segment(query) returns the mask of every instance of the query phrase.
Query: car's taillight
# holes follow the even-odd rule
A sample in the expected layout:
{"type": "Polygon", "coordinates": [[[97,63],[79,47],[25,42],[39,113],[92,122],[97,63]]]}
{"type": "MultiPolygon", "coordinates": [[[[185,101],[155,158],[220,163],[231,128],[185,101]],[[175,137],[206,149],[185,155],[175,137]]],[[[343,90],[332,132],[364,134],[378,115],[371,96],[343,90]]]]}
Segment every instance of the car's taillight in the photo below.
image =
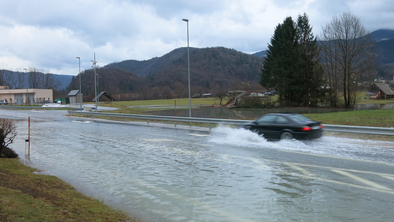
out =
{"type": "Polygon", "coordinates": [[[322,125],[320,125],[320,128],[324,128],[324,126],[322,125]]]}
{"type": "Polygon", "coordinates": [[[311,129],[311,127],[305,126],[300,130],[305,131],[310,131],[311,129]]]}

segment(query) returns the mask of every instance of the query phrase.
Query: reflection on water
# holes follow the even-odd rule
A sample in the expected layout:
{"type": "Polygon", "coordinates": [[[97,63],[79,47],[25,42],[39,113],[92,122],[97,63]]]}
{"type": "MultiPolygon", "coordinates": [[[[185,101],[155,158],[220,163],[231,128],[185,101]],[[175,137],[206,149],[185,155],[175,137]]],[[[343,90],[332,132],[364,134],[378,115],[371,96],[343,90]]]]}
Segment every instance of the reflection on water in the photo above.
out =
{"type": "Polygon", "coordinates": [[[394,104],[358,104],[357,106],[356,104],[355,110],[365,110],[382,109],[394,109],[394,104]]]}

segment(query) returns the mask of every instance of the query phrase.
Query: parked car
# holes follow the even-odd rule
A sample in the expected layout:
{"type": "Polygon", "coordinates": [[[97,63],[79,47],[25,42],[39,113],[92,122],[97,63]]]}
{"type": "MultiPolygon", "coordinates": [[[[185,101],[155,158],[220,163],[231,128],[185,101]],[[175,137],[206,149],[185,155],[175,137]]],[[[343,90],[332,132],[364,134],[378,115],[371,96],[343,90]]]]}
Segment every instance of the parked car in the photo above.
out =
{"type": "Polygon", "coordinates": [[[0,100],[0,105],[8,105],[8,102],[5,100],[0,100]]]}
{"type": "Polygon", "coordinates": [[[323,132],[323,125],[321,125],[321,122],[311,120],[304,116],[297,114],[290,114],[274,113],[272,114],[268,114],[261,117],[255,121],[243,124],[238,125],[237,128],[241,128],[249,130],[257,133],[262,136],[268,140],[292,139],[305,140],[320,138],[323,132]]]}
{"type": "Polygon", "coordinates": [[[276,91],[274,90],[270,91],[268,91],[263,94],[270,96],[274,96],[276,93],[276,91]]]}

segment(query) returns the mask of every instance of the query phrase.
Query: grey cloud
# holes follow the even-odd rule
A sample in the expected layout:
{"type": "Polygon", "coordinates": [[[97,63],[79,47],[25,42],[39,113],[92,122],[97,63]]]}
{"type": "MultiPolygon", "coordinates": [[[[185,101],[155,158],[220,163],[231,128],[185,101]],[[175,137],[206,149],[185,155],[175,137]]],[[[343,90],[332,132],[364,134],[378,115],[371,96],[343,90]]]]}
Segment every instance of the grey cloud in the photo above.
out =
{"type": "Polygon", "coordinates": [[[196,1],[184,0],[164,1],[152,0],[145,0],[140,4],[148,5],[154,8],[156,13],[161,17],[166,19],[170,19],[176,17],[180,14],[182,14],[185,16],[195,14],[202,15],[206,15],[216,12],[214,11],[219,11],[223,10],[226,6],[226,4],[232,1],[218,0],[213,1],[211,0],[200,0],[196,1]]]}
{"type": "Polygon", "coordinates": [[[13,55],[21,61],[28,61],[39,68],[61,70],[71,73],[75,73],[76,56],[81,56],[81,66],[90,69],[90,62],[95,51],[100,65],[105,65],[106,63],[128,59],[148,59],[156,56],[160,56],[176,48],[186,45],[186,24],[180,19],[185,18],[190,19],[190,42],[192,47],[202,47],[223,46],[245,52],[254,52],[266,49],[268,43],[276,25],[290,15],[294,18],[300,14],[307,13],[314,28],[315,35],[319,34],[322,25],[330,21],[334,15],[339,15],[344,12],[350,12],[360,17],[367,30],[372,31],[381,28],[394,28],[392,24],[393,18],[394,5],[388,0],[367,1],[361,0],[326,0],[312,1],[258,0],[201,0],[197,1],[183,0],[166,1],[154,0],[70,0],[66,1],[38,0],[31,1],[21,0],[0,0],[0,29],[4,32],[10,32],[3,36],[0,45],[0,57],[13,55]]]}

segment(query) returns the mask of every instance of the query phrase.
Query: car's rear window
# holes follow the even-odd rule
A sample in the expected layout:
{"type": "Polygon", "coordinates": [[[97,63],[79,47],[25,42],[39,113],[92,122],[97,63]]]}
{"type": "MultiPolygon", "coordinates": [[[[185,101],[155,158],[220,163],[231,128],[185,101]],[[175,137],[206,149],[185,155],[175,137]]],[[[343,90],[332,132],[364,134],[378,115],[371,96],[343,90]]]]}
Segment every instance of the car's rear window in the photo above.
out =
{"type": "Polygon", "coordinates": [[[310,119],[304,116],[297,114],[293,115],[291,115],[288,117],[297,122],[304,122],[311,121],[310,119]]]}

